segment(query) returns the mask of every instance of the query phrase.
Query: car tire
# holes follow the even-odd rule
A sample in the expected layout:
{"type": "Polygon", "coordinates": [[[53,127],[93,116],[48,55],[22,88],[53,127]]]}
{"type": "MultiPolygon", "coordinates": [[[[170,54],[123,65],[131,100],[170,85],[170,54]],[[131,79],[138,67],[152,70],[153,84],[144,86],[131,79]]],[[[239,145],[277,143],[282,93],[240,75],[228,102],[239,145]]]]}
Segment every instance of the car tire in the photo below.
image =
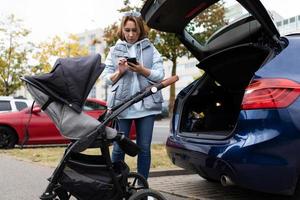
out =
{"type": "Polygon", "coordinates": [[[2,126],[0,126],[0,149],[5,149],[14,148],[14,147],[17,142],[17,136],[15,132],[15,131],[8,127],[2,126]]]}

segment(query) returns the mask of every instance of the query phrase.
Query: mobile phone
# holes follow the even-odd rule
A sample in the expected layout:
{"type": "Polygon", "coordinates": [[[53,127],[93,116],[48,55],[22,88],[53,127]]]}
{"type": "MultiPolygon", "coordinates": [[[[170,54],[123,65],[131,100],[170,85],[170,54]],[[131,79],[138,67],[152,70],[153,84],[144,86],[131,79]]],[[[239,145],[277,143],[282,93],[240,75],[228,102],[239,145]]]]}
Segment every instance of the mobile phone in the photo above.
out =
{"type": "Polygon", "coordinates": [[[132,57],[134,58],[127,58],[127,62],[133,63],[134,64],[138,64],[136,58],[132,57]]]}

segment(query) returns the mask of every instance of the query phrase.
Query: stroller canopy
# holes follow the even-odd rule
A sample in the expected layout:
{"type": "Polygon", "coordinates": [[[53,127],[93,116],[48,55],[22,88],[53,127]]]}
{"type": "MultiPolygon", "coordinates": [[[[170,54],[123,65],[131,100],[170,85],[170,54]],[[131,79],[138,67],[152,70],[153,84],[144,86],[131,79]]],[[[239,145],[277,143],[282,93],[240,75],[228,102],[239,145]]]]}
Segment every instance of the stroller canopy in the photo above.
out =
{"type": "Polygon", "coordinates": [[[95,82],[104,69],[105,65],[101,63],[101,56],[99,54],[91,56],[74,58],[59,58],[56,62],[51,72],[46,74],[31,76],[26,76],[23,80],[29,83],[37,86],[45,93],[49,95],[49,101],[59,101],[67,105],[75,111],[79,113],[82,111],[82,107],[89,93],[95,82]]]}

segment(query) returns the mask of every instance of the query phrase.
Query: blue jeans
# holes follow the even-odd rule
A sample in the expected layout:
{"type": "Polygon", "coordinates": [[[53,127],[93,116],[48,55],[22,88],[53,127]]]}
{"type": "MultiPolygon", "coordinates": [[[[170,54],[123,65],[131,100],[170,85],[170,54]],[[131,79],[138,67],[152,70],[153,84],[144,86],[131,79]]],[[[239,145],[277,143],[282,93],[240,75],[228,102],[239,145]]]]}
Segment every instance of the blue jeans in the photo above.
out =
{"type": "MultiPolygon", "coordinates": [[[[137,166],[138,172],[142,175],[147,179],[148,177],[151,161],[151,145],[153,129],[155,117],[155,115],[151,115],[142,118],[132,119],[120,119],[118,124],[120,133],[121,132],[125,132],[123,133],[128,137],[132,121],[134,120],[135,121],[136,131],[136,142],[140,149],[140,151],[138,154],[137,166]]],[[[125,155],[124,153],[118,145],[117,143],[114,143],[113,147],[112,156],[112,161],[114,162],[122,160],[124,160],[125,155]]]]}

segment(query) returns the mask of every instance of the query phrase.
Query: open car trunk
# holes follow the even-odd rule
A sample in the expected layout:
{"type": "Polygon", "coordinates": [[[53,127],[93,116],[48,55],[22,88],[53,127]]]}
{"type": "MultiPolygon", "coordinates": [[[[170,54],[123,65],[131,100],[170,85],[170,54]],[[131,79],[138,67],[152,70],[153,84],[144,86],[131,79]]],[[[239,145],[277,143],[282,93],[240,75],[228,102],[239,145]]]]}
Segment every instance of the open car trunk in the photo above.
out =
{"type": "Polygon", "coordinates": [[[269,48],[264,47],[248,43],[230,48],[229,48],[212,55],[201,61],[197,66],[205,70],[204,75],[182,91],[184,94],[178,94],[178,100],[180,105],[185,105],[181,108],[182,116],[180,120],[180,127],[179,134],[192,137],[209,138],[221,139],[227,137],[234,129],[236,125],[245,89],[256,72],[269,58],[273,56],[273,51],[269,48]]]}

